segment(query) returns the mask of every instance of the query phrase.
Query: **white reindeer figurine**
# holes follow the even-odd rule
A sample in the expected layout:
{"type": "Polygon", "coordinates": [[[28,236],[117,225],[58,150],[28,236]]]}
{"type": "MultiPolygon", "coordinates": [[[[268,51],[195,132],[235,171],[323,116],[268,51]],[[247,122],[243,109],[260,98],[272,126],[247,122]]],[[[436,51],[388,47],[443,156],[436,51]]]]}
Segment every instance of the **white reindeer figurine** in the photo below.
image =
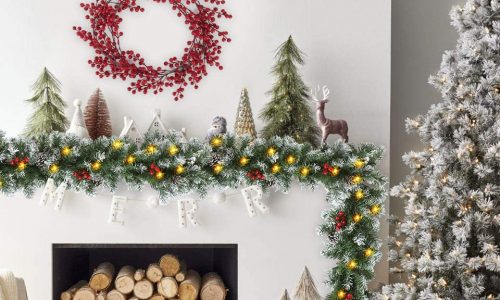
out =
{"type": "Polygon", "coordinates": [[[319,85],[315,90],[311,89],[311,94],[313,99],[316,104],[316,110],[317,123],[320,128],[322,132],[322,144],[325,144],[327,139],[330,134],[339,134],[347,144],[348,140],[348,123],[344,120],[335,120],[327,119],[324,114],[325,104],[329,102],[328,98],[330,91],[326,85],[321,89],[319,85]],[[322,89],[323,96],[323,100],[318,100],[317,94],[322,89]]]}

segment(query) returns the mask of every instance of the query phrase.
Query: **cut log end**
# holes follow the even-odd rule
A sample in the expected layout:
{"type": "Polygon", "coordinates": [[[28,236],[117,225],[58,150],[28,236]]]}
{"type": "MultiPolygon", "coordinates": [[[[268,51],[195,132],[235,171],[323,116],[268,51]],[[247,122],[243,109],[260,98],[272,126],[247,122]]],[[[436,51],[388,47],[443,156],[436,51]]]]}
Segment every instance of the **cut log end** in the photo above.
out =
{"type": "Polygon", "coordinates": [[[218,274],[214,273],[209,273],[204,275],[202,281],[202,285],[200,295],[201,300],[224,300],[227,294],[227,290],[224,283],[222,279],[218,274]]]}
{"type": "Polygon", "coordinates": [[[96,295],[95,291],[91,288],[87,286],[85,286],[81,288],[74,294],[73,300],[96,300],[96,295]]]}
{"type": "Polygon", "coordinates": [[[151,282],[155,283],[159,282],[162,278],[163,276],[163,272],[159,265],[157,264],[151,264],[147,269],[146,274],[146,278],[150,280],[151,282]]]}
{"type": "Polygon", "coordinates": [[[187,273],[186,278],[179,286],[179,298],[182,300],[197,300],[200,291],[201,283],[201,279],[199,273],[195,271],[191,270],[190,269],[187,273]]]}
{"type": "Polygon", "coordinates": [[[176,280],[172,277],[164,277],[158,282],[157,289],[159,294],[169,299],[175,297],[178,293],[178,284],[176,280]]]}
{"type": "Polygon", "coordinates": [[[89,282],[89,286],[95,291],[99,291],[107,289],[111,285],[114,275],[114,267],[111,263],[107,262],[99,265],[93,273],[89,282]]]}
{"type": "Polygon", "coordinates": [[[115,288],[120,292],[123,294],[128,294],[132,292],[134,288],[135,284],[134,276],[135,274],[135,270],[136,269],[131,266],[125,266],[120,269],[120,271],[115,280],[115,288]]]}
{"type": "Polygon", "coordinates": [[[107,300],[127,300],[127,297],[123,294],[116,289],[111,291],[107,294],[107,300]]]}
{"type": "Polygon", "coordinates": [[[63,300],[72,300],[76,292],[82,287],[88,285],[88,283],[87,282],[82,280],[83,281],[80,281],[74,285],[72,286],[67,290],[62,293],[61,294],[60,299],[63,300]]]}
{"type": "Polygon", "coordinates": [[[159,264],[164,276],[169,277],[173,277],[179,272],[181,268],[181,264],[179,260],[176,256],[168,254],[167,254],[163,256],[162,256],[160,260],[159,264]]]}
{"type": "Polygon", "coordinates": [[[146,299],[150,298],[153,294],[154,290],[153,284],[148,280],[144,279],[136,283],[134,289],[134,296],[138,298],[139,299],[146,299]]]}

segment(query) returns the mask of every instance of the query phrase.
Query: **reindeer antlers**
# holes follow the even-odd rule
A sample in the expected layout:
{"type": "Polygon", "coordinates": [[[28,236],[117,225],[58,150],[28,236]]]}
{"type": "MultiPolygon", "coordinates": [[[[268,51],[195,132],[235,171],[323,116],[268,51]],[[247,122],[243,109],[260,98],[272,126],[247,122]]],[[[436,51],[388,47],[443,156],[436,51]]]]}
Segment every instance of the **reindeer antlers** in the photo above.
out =
{"type": "Polygon", "coordinates": [[[330,91],[328,87],[325,84],[322,89],[323,93],[323,100],[327,100],[329,95],[330,95],[330,91]]]}
{"type": "Polygon", "coordinates": [[[321,91],[322,91],[323,95],[323,97],[322,101],[327,100],[329,95],[330,95],[330,91],[328,87],[325,85],[321,88],[319,84],[315,89],[311,89],[311,93],[312,99],[316,102],[318,102],[317,93],[321,91]]]}

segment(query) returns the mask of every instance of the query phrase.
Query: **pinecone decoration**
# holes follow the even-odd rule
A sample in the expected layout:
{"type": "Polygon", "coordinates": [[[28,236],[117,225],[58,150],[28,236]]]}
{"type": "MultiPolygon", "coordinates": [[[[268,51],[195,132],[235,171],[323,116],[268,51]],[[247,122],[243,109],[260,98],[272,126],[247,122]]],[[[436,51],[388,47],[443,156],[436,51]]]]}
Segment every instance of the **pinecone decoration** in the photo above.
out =
{"type": "Polygon", "coordinates": [[[212,156],[212,158],[209,164],[210,166],[214,166],[219,163],[221,162],[222,158],[223,157],[219,154],[218,153],[214,153],[212,156]]]}
{"type": "Polygon", "coordinates": [[[249,98],[247,89],[243,89],[238,107],[235,125],[235,136],[242,136],[247,135],[254,139],[257,137],[257,133],[255,127],[252,111],[249,98]]]}
{"type": "Polygon", "coordinates": [[[50,157],[47,153],[43,152],[39,152],[39,153],[35,158],[33,164],[36,166],[41,168],[42,167],[46,166],[47,161],[49,161],[50,157]]]}
{"type": "Polygon", "coordinates": [[[97,89],[90,97],[84,112],[85,123],[91,139],[94,140],[102,136],[107,137],[112,137],[112,130],[110,116],[108,108],[106,102],[102,93],[100,89],[97,89]]]}

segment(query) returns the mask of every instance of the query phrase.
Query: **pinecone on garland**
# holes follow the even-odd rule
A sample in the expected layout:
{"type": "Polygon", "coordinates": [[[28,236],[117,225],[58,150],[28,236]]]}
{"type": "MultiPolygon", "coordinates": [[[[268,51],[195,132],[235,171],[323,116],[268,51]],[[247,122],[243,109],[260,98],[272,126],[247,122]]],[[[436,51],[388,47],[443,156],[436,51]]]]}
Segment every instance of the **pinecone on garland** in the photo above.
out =
{"type": "Polygon", "coordinates": [[[84,112],[85,123],[91,139],[94,140],[100,137],[112,137],[112,129],[110,116],[108,108],[104,97],[101,90],[98,88],[91,96],[89,99],[84,112]]]}
{"type": "Polygon", "coordinates": [[[248,135],[253,139],[257,138],[257,134],[256,130],[249,98],[247,89],[243,89],[238,107],[236,119],[234,132],[236,136],[241,136],[248,135]]]}
{"type": "Polygon", "coordinates": [[[320,300],[322,299],[319,294],[316,287],[311,275],[307,267],[305,267],[305,269],[302,275],[298,285],[295,293],[294,300],[320,300]]]}

